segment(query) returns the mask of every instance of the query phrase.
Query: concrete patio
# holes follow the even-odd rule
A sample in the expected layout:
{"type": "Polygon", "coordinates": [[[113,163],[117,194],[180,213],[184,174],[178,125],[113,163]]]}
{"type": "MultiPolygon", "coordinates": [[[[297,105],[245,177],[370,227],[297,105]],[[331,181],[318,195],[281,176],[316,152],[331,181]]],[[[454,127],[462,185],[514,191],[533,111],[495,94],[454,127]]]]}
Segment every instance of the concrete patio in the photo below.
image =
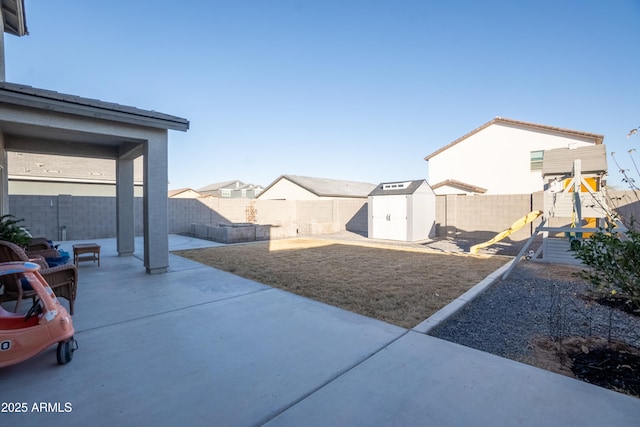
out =
{"type": "MultiPolygon", "coordinates": [[[[407,330],[284,292],[170,254],[169,273],[148,276],[138,253],[133,257],[117,257],[115,239],[95,240],[102,246],[101,267],[91,262],[80,263],[78,296],[73,319],[79,348],[69,365],[56,365],[55,346],[28,361],[0,370],[0,401],[4,412],[10,403],[27,403],[27,413],[1,413],[0,425],[99,426],[155,425],[286,426],[422,425],[447,426],[603,426],[637,426],[640,415],[640,400],[483,352],[430,337],[417,330],[407,330]],[[43,402],[56,411],[43,413],[32,410],[43,402]]],[[[212,246],[217,243],[170,235],[170,250],[212,246]]],[[[70,251],[72,242],[65,242],[61,248],[70,251]]]]}

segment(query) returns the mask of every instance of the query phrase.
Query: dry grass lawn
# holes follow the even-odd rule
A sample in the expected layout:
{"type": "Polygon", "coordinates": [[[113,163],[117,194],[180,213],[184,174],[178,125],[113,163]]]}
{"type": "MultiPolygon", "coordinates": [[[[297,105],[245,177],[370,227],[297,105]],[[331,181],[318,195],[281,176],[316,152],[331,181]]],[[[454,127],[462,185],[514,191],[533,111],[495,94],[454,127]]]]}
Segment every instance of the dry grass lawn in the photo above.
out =
{"type": "Polygon", "coordinates": [[[429,250],[376,245],[351,244],[317,239],[304,239],[300,238],[181,251],[176,254],[225,271],[277,288],[406,328],[414,327],[507,262],[510,258],[437,253],[429,250]]]}

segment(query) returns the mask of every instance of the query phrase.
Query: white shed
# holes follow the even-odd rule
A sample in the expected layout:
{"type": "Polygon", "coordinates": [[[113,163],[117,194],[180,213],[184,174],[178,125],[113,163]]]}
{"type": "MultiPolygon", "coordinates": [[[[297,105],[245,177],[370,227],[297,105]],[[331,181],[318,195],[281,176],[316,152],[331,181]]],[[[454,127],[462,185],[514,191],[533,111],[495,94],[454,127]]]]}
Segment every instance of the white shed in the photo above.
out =
{"type": "Polygon", "coordinates": [[[436,211],[436,195],[425,179],[399,182],[381,183],[368,195],[368,234],[369,238],[405,241],[417,241],[433,237],[435,229],[436,211]]]}

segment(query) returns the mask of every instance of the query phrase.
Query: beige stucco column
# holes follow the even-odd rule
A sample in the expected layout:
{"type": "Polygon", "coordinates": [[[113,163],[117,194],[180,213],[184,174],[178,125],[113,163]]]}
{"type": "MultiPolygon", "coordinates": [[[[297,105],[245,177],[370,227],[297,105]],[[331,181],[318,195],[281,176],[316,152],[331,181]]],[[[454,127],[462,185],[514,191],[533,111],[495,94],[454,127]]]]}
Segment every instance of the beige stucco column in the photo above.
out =
{"type": "Polygon", "coordinates": [[[117,248],[119,256],[129,256],[133,255],[135,248],[135,226],[134,203],[134,160],[127,158],[120,158],[116,160],[116,204],[117,248]]]}
{"type": "Polygon", "coordinates": [[[146,268],[146,272],[150,274],[165,273],[168,268],[168,193],[168,138],[166,130],[157,130],[153,135],[144,145],[144,188],[143,193],[144,197],[143,204],[144,228],[144,264],[146,268]]]}

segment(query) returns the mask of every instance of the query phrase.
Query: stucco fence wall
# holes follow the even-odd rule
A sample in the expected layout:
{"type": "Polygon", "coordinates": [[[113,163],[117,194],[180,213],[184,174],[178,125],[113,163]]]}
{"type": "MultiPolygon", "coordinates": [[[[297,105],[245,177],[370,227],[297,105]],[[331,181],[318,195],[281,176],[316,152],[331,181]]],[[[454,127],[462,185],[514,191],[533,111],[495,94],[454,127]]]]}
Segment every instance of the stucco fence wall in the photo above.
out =
{"type": "MultiPolygon", "coordinates": [[[[194,224],[214,226],[225,224],[251,223],[265,225],[264,238],[277,238],[311,234],[323,234],[346,230],[367,235],[367,201],[353,199],[343,200],[293,201],[206,198],[202,199],[168,199],[169,233],[194,235],[194,224]]],[[[9,195],[9,212],[17,218],[24,218],[24,224],[34,236],[47,236],[55,240],[94,239],[116,237],[116,202],[114,197],[9,195]]],[[[531,194],[518,195],[438,196],[436,200],[436,228],[439,236],[482,241],[492,237],[532,210],[543,209],[543,192],[531,194]]],[[[626,217],[640,218],[640,200],[632,191],[610,192],[611,198],[610,204],[626,217]]],[[[135,198],[136,234],[140,236],[143,232],[142,217],[142,198],[135,198]]],[[[509,236],[512,241],[526,240],[539,221],[509,236]]]]}

